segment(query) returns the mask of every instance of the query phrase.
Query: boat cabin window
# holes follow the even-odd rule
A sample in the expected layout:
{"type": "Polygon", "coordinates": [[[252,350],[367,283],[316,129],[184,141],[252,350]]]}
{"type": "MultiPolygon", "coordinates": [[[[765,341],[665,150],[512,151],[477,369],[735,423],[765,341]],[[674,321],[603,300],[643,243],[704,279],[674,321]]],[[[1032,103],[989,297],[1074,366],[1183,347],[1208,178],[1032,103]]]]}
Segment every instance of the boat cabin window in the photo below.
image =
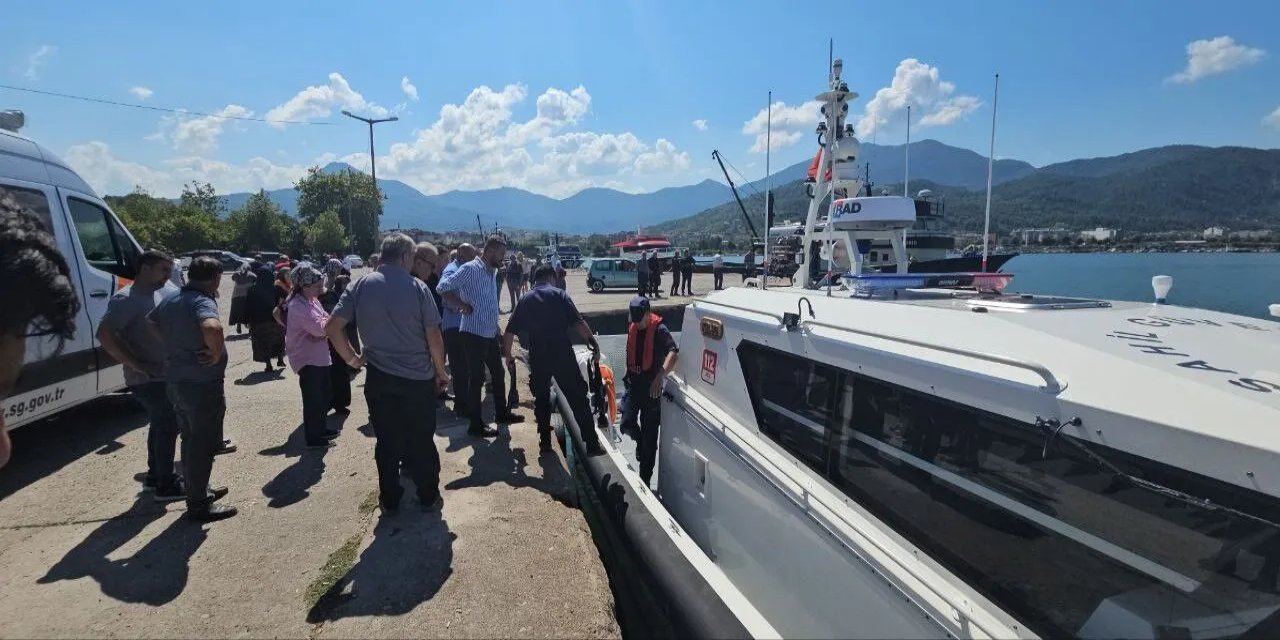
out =
{"type": "Polygon", "coordinates": [[[1267,638],[1280,635],[1280,500],[1180,469],[1059,434],[1046,448],[1046,434],[1032,425],[745,341],[737,348],[760,431],[976,590],[1041,635],[1093,637],[1235,637],[1250,631],[1267,638]]]}

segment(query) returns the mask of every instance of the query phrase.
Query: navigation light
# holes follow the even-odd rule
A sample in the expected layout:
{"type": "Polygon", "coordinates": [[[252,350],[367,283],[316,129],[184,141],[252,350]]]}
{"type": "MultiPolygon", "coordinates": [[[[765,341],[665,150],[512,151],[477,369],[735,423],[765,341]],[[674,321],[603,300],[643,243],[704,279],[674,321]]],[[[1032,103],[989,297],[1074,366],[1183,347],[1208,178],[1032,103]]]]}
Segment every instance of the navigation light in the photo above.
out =
{"type": "Polygon", "coordinates": [[[1155,297],[1155,304],[1166,304],[1167,296],[1173,285],[1173,277],[1166,275],[1158,275],[1153,277],[1151,282],[1155,297]]]}

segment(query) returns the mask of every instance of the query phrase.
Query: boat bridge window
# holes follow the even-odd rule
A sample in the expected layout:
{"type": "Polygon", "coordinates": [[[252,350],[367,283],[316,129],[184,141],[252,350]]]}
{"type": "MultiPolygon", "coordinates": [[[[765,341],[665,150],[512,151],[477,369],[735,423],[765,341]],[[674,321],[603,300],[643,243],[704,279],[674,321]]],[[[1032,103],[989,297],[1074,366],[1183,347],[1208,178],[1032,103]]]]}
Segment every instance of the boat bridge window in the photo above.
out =
{"type": "Polygon", "coordinates": [[[1036,632],[1046,636],[1115,637],[1236,637],[1250,630],[1268,637],[1280,634],[1280,527],[1280,501],[1178,468],[1061,436],[1045,451],[1045,434],[1031,425],[753,343],[742,342],[738,351],[760,431],[961,579],[1036,632]]]}

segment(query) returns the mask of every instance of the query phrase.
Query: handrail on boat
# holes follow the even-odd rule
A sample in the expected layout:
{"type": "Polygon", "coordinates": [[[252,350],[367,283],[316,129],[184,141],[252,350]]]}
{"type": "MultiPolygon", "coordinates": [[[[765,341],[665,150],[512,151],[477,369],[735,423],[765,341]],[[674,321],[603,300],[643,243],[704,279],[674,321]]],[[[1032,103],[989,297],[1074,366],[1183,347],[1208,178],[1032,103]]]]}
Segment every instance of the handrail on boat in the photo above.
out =
{"type": "Polygon", "coordinates": [[[964,356],[1030,371],[1040,376],[1046,385],[1042,389],[1047,393],[1055,395],[1060,393],[1066,388],[1045,365],[1033,361],[1023,360],[985,352],[958,348],[877,332],[847,327],[812,319],[803,320],[801,324],[814,325],[928,349],[964,356]]]}
{"type": "MultiPolygon", "coordinates": [[[[962,349],[898,336],[832,324],[813,319],[803,319],[800,324],[819,326],[909,345],[982,360],[1034,372],[1046,383],[1041,389],[1047,393],[1054,395],[1061,393],[1066,387],[1045,365],[1033,361],[1021,360],[1001,355],[978,351],[962,349]]],[[[704,305],[712,305],[771,317],[782,321],[782,314],[745,306],[704,299],[692,303],[695,308],[704,305]]]]}

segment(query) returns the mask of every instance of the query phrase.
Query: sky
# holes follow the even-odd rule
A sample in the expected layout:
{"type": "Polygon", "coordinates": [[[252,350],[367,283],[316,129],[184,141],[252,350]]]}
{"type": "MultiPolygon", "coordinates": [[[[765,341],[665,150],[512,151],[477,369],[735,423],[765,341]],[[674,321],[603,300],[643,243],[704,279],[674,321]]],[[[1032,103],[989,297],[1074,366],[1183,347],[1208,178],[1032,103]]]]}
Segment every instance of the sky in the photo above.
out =
{"type": "Polygon", "coordinates": [[[710,154],[717,148],[747,180],[764,177],[767,95],[773,93],[772,169],[777,170],[813,155],[818,114],[811,99],[825,88],[828,37],[844,64],[844,79],[860,96],[850,108],[860,139],[883,144],[906,142],[906,105],[911,104],[911,135],[988,153],[994,74],[1001,74],[995,154],[1040,166],[1074,158],[1108,156],[1166,144],[1280,146],[1280,1],[1234,1],[1212,5],[1172,0],[1038,2],[1021,0],[800,3],[796,2],[655,0],[341,3],[231,0],[218,3],[16,3],[6,7],[0,51],[0,84],[182,111],[178,113],[106,105],[0,88],[0,108],[26,112],[25,134],[65,158],[101,193],[119,194],[140,185],[156,195],[173,196],[190,180],[211,182],[220,193],[288,187],[310,167],[338,160],[368,170],[368,127],[339,113],[400,119],[376,126],[377,175],[402,180],[428,194],[513,186],[559,198],[592,186],[640,192],[722,178],[710,154]],[[266,122],[199,116],[194,113],[273,120],[266,122]]]}

